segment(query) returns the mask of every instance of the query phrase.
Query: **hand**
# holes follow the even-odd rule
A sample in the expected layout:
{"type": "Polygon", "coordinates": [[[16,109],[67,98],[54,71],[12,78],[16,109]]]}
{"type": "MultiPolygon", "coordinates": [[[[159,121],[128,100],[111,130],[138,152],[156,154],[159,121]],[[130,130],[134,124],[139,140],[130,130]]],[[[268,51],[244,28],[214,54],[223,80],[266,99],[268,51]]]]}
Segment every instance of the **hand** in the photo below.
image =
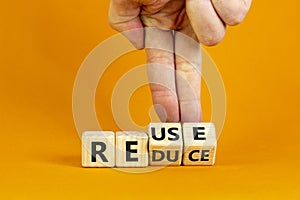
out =
{"type": "Polygon", "coordinates": [[[215,45],[223,39],[226,29],[226,25],[235,25],[241,23],[250,8],[252,0],[111,0],[109,19],[111,26],[118,31],[122,32],[132,30],[124,34],[137,49],[143,49],[146,44],[146,49],[148,68],[148,74],[154,105],[162,105],[156,109],[162,121],[173,122],[196,122],[201,121],[200,88],[201,53],[200,46],[191,45],[188,41],[179,39],[178,34],[174,33],[170,30],[175,30],[188,36],[196,41],[209,46],[215,45]],[[188,60],[175,54],[183,48],[186,51],[189,58],[188,60]],[[143,27],[156,27],[156,30],[150,30],[145,33],[143,27]],[[167,48],[169,51],[163,50],[159,47],[167,48]],[[150,46],[155,48],[148,48],[150,46]]]}

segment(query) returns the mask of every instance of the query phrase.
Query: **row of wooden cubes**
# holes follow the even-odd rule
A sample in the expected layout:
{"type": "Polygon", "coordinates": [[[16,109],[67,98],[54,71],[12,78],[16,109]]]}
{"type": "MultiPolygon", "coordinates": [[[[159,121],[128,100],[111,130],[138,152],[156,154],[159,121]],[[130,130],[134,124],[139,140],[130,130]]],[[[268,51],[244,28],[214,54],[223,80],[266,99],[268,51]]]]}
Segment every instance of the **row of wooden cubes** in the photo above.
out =
{"type": "Polygon", "coordinates": [[[87,131],[82,134],[82,167],[138,167],[172,165],[213,165],[215,161],[217,142],[214,124],[212,123],[183,123],[183,126],[179,123],[150,123],[148,134],[144,132],[130,131],[120,131],[115,133],[110,131],[87,131]]]}

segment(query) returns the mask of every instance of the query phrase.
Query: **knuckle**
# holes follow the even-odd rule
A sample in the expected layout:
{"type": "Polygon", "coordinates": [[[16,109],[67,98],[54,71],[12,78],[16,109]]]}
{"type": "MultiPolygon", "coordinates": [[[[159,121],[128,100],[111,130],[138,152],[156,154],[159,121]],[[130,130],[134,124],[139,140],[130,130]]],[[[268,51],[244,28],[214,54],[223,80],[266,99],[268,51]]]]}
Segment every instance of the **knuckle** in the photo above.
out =
{"type": "Polygon", "coordinates": [[[113,21],[111,17],[108,18],[108,22],[110,26],[110,27],[116,30],[118,29],[117,24],[114,19],[113,21]]]}
{"type": "Polygon", "coordinates": [[[115,26],[115,24],[110,20],[108,20],[108,23],[111,28],[116,29],[115,26]]]}
{"type": "Polygon", "coordinates": [[[192,75],[197,75],[195,74],[199,73],[199,66],[197,66],[189,62],[185,61],[176,61],[176,71],[181,74],[185,74],[187,76],[191,74],[192,75]]]}
{"type": "Polygon", "coordinates": [[[174,63],[173,59],[172,59],[167,56],[160,55],[162,56],[149,56],[147,60],[149,64],[150,63],[155,63],[169,65],[174,65],[174,63]]]}

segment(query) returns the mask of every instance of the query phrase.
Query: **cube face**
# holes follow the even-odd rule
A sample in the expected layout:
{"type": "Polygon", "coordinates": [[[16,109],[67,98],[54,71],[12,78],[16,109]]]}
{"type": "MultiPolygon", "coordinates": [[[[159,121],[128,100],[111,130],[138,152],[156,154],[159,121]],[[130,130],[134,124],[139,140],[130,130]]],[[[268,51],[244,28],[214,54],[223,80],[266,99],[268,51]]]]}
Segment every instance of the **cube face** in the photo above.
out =
{"type": "Polygon", "coordinates": [[[214,147],[199,147],[191,146],[193,147],[189,147],[184,153],[183,158],[183,164],[186,165],[214,165],[215,161],[216,150],[216,146],[214,147]]]}
{"type": "Polygon", "coordinates": [[[149,128],[149,159],[150,165],[154,166],[171,165],[181,165],[183,143],[181,125],[180,123],[150,123],[149,128]]]}
{"type": "Polygon", "coordinates": [[[117,132],[116,135],[116,166],[119,167],[147,167],[148,165],[148,136],[147,134],[143,132],[129,131],[124,131],[122,132],[117,132]]]}
{"type": "Polygon", "coordinates": [[[183,134],[184,148],[183,165],[213,165],[215,161],[216,150],[217,146],[217,142],[214,124],[212,123],[183,123],[183,134]]]}
{"type": "Polygon", "coordinates": [[[115,163],[115,137],[114,132],[108,131],[87,131],[82,134],[82,166],[85,167],[114,167],[115,163]]]}

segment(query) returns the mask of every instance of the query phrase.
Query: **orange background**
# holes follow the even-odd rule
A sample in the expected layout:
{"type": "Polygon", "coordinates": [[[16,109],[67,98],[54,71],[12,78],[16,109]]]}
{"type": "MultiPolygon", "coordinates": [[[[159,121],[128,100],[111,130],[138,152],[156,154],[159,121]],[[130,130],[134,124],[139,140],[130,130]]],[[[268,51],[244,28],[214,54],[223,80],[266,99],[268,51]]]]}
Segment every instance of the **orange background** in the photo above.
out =
{"type": "MultiPolygon", "coordinates": [[[[81,153],[81,142],[76,132],[72,117],[72,90],[77,71],[82,61],[95,46],[115,33],[107,24],[108,0],[20,1],[1,1],[0,14],[0,88],[1,94],[0,121],[1,139],[0,194],[2,199],[66,199],[101,198],[113,196],[125,199],[140,198],[181,198],[264,199],[300,198],[299,175],[299,117],[300,107],[299,48],[300,44],[299,1],[255,1],[249,14],[243,24],[229,29],[224,41],[216,47],[206,48],[218,66],[224,80],[227,94],[227,115],[224,129],[219,142],[216,165],[211,167],[170,167],[151,173],[137,175],[120,172],[113,169],[84,169],[80,167],[81,153]]],[[[100,82],[108,87],[104,95],[108,95],[118,77],[132,67],[144,62],[144,51],[122,57],[122,62],[116,61],[100,82]]],[[[137,122],[144,125],[149,122],[147,110],[151,102],[148,88],[145,87],[136,92],[131,101],[131,112],[137,122]]],[[[105,129],[118,130],[109,109],[105,109],[103,113],[98,113],[99,120],[105,129]]],[[[204,86],[203,93],[204,118],[209,120],[209,100],[204,86]]],[[[107,104],[97,92],[97,110],[107,104]]],[[[98,89],[104,88],[101,84],[98,89]]]]}

